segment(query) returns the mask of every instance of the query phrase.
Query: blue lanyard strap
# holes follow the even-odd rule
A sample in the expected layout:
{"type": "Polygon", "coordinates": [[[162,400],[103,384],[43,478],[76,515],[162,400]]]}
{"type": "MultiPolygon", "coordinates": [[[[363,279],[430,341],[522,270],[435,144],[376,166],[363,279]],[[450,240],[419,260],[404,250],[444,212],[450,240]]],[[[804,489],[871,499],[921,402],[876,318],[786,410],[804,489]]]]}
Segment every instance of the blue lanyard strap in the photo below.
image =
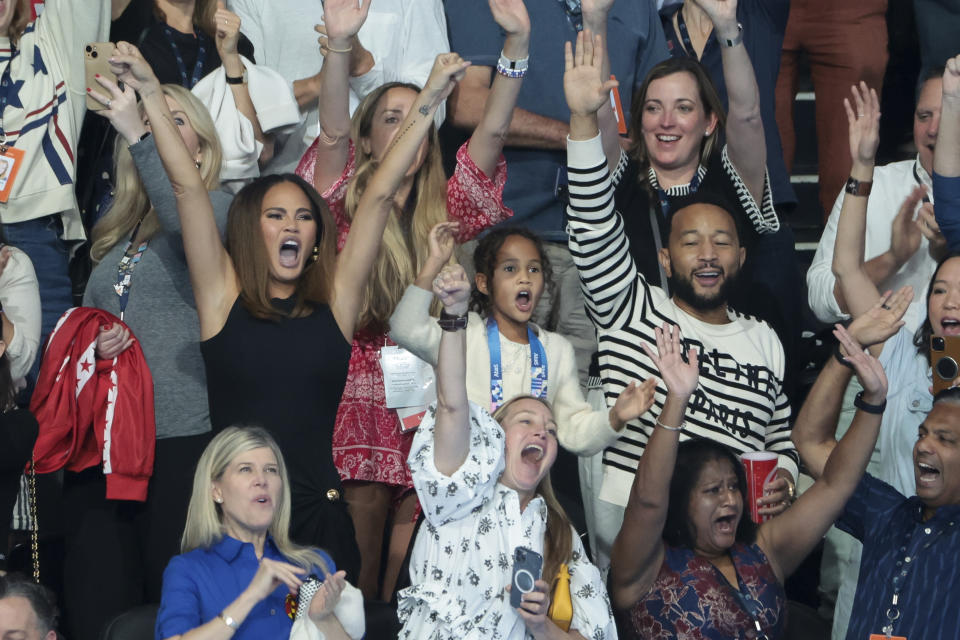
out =
{"type": "Polygon", "coordinates": [[[164,31],[175,57],[180,75],[181,79],[181,85],[188,89],[192,89],[199,81],[203,72],[206,55],[206,49],[208,45],[208,39],[206,35],[198,29],[195,28],[194,35],[197,42],[197,53],[196,60],[191,77],[188,79],[186,67],[184,60],[175,41],[175,37],[172,30],[169,26],[165,26],[164,31]]]}
{"type": "Polygon", "coordinates": [[[754,625],[757,633],[756,640],[768,640],[768,637],[764,631],[759,619],[759,614],[760,604],[755,600],[749,596],[749,592],[743,582],[739,573],[734,565],[734,570],[737,576],[738,587],[734,587],[726,578],[722,572],[714,565],[710,563],[713,568],[724,584],[728,586],[738,604],[749,616],[754,625]]]}
{"type": "Polygon", "coordinates": [[[682,13],[682,8],[677,10],[677,21],[679,33],[685,50],[688,57],[696,59],[696,53],[693,47],[682,13]]]}
{"type": "MultiPolygon", "coordinates": [[[[491,413],[495,412],[498,407],[503,403],[503,373],[501,360],[500,337],[498,325],[492,315],[487,318],[486,329],[490,360],[491,413]]],[[[538,398],[545,398],[547,393],[548,369],[546,354],[542,343],[528,325],[527,332],[531,356],[531,395],[538,398]]]]}
{"type": "Polygon", "coordinates": [[[119,297],[120,316],[121,322],[124,318],[124,314],[129,300],[129,293],[132,282],[132,278],[133,272],[137,264],[141,261],[142,257],[148,246],[148,241],[141,242],[136,251],[131,255],[130,251],[142,223],[142,219],[137,224],[133,231],[125,249],[124,254],[118,265],[117,283],[114,287],[116,292],[119,297]]]}

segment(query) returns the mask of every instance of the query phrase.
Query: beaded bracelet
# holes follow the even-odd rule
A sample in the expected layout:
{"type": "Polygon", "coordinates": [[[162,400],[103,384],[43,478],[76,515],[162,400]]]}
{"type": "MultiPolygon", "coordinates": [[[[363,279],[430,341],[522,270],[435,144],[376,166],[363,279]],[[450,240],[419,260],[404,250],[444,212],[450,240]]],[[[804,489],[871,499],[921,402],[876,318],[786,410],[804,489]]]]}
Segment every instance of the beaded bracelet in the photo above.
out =
{"type": "Polygon", "coordinates": [[[501,50],[501,54],[497,64],[497,72],[502,75],[512,78],[520,78],[524,77],[529,65],[529,56],[516,60],[509,59],[501,50]]]}

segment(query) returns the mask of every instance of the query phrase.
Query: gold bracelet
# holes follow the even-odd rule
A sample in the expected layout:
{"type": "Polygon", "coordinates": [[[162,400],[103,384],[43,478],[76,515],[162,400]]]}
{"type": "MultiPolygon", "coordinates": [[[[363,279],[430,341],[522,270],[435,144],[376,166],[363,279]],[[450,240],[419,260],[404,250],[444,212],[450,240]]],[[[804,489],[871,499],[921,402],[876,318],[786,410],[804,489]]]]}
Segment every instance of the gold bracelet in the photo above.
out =
{"type": "Polygon", "coordinates": [[[658,426],[669,431],[678,432],[683,429],[684,424],[682,421],[679,426],[675,427],[668,426],[661,422],[658,417],[655,423],[657,427],[658,426]]]}
{"type": "Polygon", "coordinates": [[[345,49],[335,49],[327,45],[326,49],[330,52],[339,53],[349,53],[353,50],[353,46],[352,45],[349,47],[345,49]]]}

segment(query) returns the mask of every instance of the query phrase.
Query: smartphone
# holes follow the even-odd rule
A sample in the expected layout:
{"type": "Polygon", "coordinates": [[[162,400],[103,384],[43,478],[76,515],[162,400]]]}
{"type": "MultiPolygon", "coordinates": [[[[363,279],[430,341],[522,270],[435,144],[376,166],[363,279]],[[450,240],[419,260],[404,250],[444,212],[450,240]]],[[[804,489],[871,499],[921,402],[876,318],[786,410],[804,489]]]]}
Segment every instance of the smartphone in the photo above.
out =
{"type": "Polygon", "coordinates": [[[520,546],[514,550],[512,584],[510,595],[510,603],[513,608],[520,608],[522,595],[534,591],[535,581],[541,578],[543,559],[540,554],[528,548],[520,546]]]}
{"type": "Polygon", "coordinates": [[[935,394],[944,389],[951,387],[960,374],[960,336],[930,336],[930,360],[933,373],[933,390],[935,394]]]}
{"type": "MultiPolygon", "coordinates": [[[[107,90],[100,85],[95,76],[99,74],[117,83],[117,79],[110,69],[109,58],[114,54],[115,45],[109,42],[91,42],[85,46],[85,76],[86,86],[102,94],[108,94],[107,90]]],[[[89,110],[96,111],[104,110],[108,108],[88,94],[86,98],[86,105],[89,110]]]]}

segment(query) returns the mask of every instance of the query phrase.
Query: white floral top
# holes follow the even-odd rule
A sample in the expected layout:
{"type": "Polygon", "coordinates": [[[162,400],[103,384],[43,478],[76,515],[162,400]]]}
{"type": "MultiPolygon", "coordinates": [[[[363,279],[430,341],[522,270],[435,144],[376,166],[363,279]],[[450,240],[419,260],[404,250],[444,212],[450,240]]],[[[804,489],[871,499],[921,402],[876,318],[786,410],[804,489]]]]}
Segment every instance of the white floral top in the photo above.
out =
{"type": "MultiPolygon", "coordinates": [[[[408,461],[426,519],[416,539],[410,563],[412,586],[399,592],[399,617],[404,626],[399,637],[408,640],[532,640],[521,617],[511,608],[506,587],[511,581],[513,550],[523,545],[542,554],[548,510],[542,498],[536,496],[522,513],[517,492],[497,482],[504,468],[504,432],[486,410],[470,403],[470,453],[459,469],[450,477],[439,472],[434,465],[434,429],[435,407],[431,407],[415,435],[408,461]]],[[[571,628],[590,640],[612,640],[617,638],[608,596],[597,568],[589,562],[578,536],[574,533],[572,559],[569,566],[574,614],[571,628]]]]}

